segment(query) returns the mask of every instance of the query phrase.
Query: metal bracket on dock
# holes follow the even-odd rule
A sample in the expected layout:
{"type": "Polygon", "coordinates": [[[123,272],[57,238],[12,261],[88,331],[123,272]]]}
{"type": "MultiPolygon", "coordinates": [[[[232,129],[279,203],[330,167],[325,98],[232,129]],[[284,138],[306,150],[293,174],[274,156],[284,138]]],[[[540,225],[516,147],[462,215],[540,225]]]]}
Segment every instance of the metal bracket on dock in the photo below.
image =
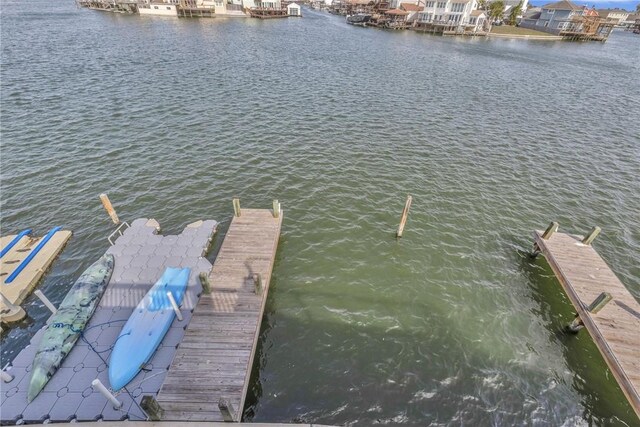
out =
{"type": "Polygon", "coordinates": [[[112,240],[115,235],[118,234],[118,237],[122,236],[125,229],[130,228],[130,225],[125,221],[126,222],[121,222],[115,230],[108,236],[108,240],[111,245],[115,245],[115,244],[114,240],[112,240]]]}

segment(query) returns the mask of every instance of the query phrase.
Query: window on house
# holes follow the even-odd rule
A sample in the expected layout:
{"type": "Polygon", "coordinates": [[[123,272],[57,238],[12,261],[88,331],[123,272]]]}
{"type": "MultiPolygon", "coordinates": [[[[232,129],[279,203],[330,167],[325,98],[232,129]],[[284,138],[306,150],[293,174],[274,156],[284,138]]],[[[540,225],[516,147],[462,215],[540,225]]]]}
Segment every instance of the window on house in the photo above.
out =
{"type": "Polygon", "coordinates": [[[167,10],[171,10],[171,7],[167,6],[166,8],[167,10]]]}
{"type": "Polygon", "coordinates": [[[469,21],[470,24],[475,24],[476,19],[475,17],[471,17],[469,21]]]}
{"type": "Polygon", "coordinates": [[[438,2],[437,4],[437,8],[442,8],[443,10],[446,6],[446,2],[438,2]]]}
{"type": "Polygon", "coordinates": [[[430,8],[434,7],[435,3],[435,1],[427,1],[425,5],[426,8],[430,8]]]}
{"type": "Polygon", "coordinates": [[[159,7],[158,6],[154,6],[154,9],[159,9],[159,7]]]}
{"type": "Polygon", "coordinates": [[[452,12],[463,12],[464,10],[465,4],[463,3],[453,3],[451,9],[452,12]]]}

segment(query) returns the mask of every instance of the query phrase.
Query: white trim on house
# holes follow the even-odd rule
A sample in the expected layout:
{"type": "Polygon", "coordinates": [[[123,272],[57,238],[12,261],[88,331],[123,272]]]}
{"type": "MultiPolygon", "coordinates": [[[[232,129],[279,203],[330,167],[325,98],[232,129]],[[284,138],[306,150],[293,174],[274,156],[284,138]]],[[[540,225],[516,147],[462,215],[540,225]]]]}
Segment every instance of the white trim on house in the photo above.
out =
{"type": "Polygon", "coordinates": [[[178,16],[176,4],[162,3],[150,3],[138,6],[138,11],[140,15],[161,16],[169,16],[176,17],[178,16]]]}

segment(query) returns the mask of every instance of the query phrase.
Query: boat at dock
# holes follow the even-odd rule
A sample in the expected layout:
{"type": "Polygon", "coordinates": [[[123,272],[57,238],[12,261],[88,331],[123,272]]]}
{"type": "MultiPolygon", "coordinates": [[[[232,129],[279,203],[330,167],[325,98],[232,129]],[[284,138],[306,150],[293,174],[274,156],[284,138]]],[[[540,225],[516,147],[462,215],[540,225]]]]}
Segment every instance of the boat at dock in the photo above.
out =
{"type": "Polygon", "coordinates": [[[372,17],[370,14],[360,13],[356,13],[358,14],[351,15],[347,15],[346,17],[346,21],[348,24],[365,27],[371,21],[372,17]]]}

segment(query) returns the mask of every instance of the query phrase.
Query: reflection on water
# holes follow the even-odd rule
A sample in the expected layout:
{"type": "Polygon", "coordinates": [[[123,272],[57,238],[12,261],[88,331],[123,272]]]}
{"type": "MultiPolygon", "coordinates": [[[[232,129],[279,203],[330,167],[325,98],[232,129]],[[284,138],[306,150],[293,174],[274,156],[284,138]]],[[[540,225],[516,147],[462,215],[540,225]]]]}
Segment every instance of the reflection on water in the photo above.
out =
{"type": "MultiPolygon", "coordinates": [[[[327,424],[498,425],[638,424],[587,333],[569,337],[559,332],[573,312],[544,259],[528,260],[533,230],[559,220],[562,231],[583,232],[596,224],[604,229],[595,245],[636,298],[640,297],[639,170],[640,160],[637,36],[616,31],[607,43],[557,43],[441,37],[349,27],[341,18],[306,10],[303,20],[148,19],[76,10],[73,4],[38,2],[4,2],[2,14],[2,234],[29,227],[42,231],[59,224],[74,230],[74,236],[40,288],[57,304],[78,275],[107,248],[111,225],[96,196],[107,191],[122,219],[154,216],[169,234],[200,218],[223,220],[222,235],[232,212],[231,197],[241,197],[243,206],[268,207],[275,197],[283,203],[285,221],[245,417],[254,421],[310,421],[327,424]],[[407,193],[414,197],[403,239],[393,238],[407,193]]],[[[32,296],[25,307],[32,318],[3,336],[2,362],[6,364],[44,322],[48,312],[32,296]]]]}

